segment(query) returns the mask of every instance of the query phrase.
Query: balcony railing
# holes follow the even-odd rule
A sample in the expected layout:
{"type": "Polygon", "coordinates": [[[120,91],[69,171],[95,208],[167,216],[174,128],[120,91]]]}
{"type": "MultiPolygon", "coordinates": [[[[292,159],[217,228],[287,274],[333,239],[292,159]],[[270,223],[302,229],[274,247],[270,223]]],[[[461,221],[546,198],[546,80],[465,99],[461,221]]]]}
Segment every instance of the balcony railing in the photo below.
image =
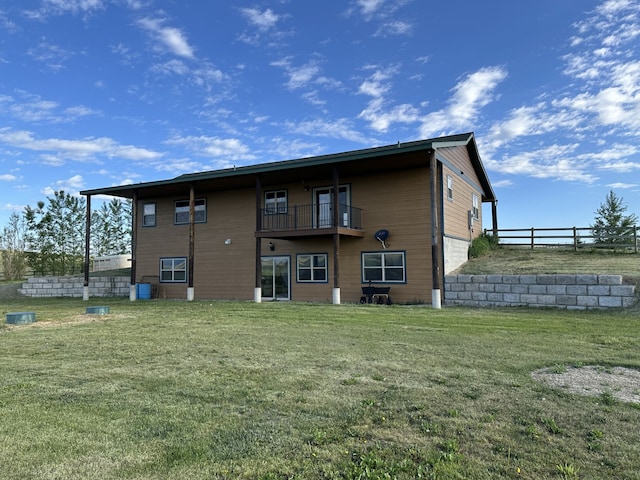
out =
{"type": "Polygon", "coordinates": [[[333,204],[326,204],[289,206],[285,209],[276,210],[275,207],[260,209],[260,218],[259,231],[293,231],[316,230],[335,228],[358,230],[362,230],[362,209],[343,204],[339,205],[338,225],[334,225],[333,204]]]}

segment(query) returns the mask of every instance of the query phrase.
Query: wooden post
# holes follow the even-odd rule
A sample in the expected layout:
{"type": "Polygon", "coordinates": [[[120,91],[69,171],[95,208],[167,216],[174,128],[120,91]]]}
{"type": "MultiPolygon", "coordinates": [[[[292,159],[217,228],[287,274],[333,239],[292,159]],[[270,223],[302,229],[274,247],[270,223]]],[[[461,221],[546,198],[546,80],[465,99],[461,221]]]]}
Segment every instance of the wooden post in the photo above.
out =
{"type": "Polygon", "coordinates": [[[132,202],[132,218],[131,251],[131,263],[130,286],[130,300],[135,301],[137,297],[136,284],[136,274],[137,263],[136,259],[137,255],[137,244],[138,222],[138,192],[136,188],[133,193],[132,202]]]}
{"type": "Polygon", "coordinates": [[[531,248],[533,251],[534,247],[534,227],[531,227],[531,248]]]}
{"type": "Polygon", "coordinates": [[[436,153],[434,149],[430,148],[427,152],[430,168],[430,191],[431,213],[431,245],[432,267],[432,307],[435,309],[441,309],[441,304],[440,278],[439,259],[440,258],[438,237],[439,237],[438,221],[437,166],[436,153]]]}
{"type": "Polygon", "coordinates": [[[188,279],[187,300],[191,302],[194,298],[194,269],[195,261],[194,263],[195,247],[195,188],[193,183],[189,185],[190,192],[189,193],[189,240],[188,263],[188,279]]]}
{"type": "Polygon", "coordinates": [[[332,298],[334,304],[340,304],[340,245],[340,236],[338,232],[340,212],[339,193],[339,174],[337,166],[332,167],[333,193],[333,227],[335,228],[335,232],[333,235],[334,265],[334,284],[332,298]]]}
{"type": "Polygon", "coordinates": [[[638,225],[634,226],[634,251],[637,255],[638,252],[638,225]]]}
{"type": "Polygon", "coordinates": [[[574,225],[573,230],[574,249],[574,251],[577,251],[578,249],[578,242],[577,229],[574,225]]]}
{"type": "Polygon", "coordinates": [[[261,254],[262,249],[261,244],[261,237],[258,235],[261,229],[261,206],[262,188],[260,176],[256,175],[255,203],[256,215],[256,233],[255,256],[255,273],[254,296],[254,301],[260,304],[262,295],[261,290],[261,282],[262,278],[261,269],[262,265],[261,254]]]}
{"type": "Polygon", "coordinates": [[[87,195],[86,206],[86,215],[85,238],[84,272],[83,295],[83,300],[88,302],[89,298],[89,279],[90,257],[90,246],[91,224],[91,195],[87,195]]]}
{"type": "Polygon", "coordinates": [[[497,205],[498,201],[494,200],[493,202],[492,200],[492,222],[493,236],[497,235],[498,228],[497,209],[497,205]]]}

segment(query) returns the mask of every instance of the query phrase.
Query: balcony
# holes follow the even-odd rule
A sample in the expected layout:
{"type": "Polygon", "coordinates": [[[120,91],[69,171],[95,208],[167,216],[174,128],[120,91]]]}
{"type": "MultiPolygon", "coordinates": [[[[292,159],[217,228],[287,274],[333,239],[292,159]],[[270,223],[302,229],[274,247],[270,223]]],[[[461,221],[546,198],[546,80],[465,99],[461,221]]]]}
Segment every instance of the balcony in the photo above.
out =
{"type": "Polygon", "coordinates": [[[256,233],[256,237],[283,238],[294,237],[325,236],[337,234],[355,237],[363,237],[364,233],[362,225],[362,209],[343,204],[339,205],[338,225],[334,225],[333,204],[327,203],[313,205],[299,205],[289,206],[285,209],[281,207],[277,212],[275,208],[260,209],[258,229],[256,233]]]}

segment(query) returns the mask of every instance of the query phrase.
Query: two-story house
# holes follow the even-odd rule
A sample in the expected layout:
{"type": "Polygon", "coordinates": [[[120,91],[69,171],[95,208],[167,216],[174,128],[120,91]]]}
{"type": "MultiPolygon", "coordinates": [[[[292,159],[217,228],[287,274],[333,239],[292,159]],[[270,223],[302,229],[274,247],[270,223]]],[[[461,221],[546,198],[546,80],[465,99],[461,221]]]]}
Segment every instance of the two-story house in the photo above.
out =
{"type": "Polygon", "coordinates": [[[166,298],[206,299],[287,300],[340,303],[360,301],[363,286],[391,287],[389,294],[395,303],[439,303],[441,277],[466,262],[469,243],[482,232],[482,202],[492,202],[494,223],[496,199],[479,155],[473,133],[456,135],[349,152],[183,175],[173,179],[83,191],[90,212],[91,196],[108,195],[133,200],[133,216],[131,290],[135,300],[136,284],[153,278],[159,295],[166,298]]]}

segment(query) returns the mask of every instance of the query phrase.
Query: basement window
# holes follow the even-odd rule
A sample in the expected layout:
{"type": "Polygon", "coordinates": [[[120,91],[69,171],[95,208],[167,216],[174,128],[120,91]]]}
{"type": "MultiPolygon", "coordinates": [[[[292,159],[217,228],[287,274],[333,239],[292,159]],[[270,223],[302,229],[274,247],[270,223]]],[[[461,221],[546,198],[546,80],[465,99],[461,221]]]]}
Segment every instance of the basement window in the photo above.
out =
{"type": "Polygon", "coordinates": [[[304,254],[297,256],[297,281],[303,283],[319,282],[323,283],[327,282],[327,254],[304,254]]]}
{"type": "Polygon", "coordinates": [[[405,253],[401,251],[389,252],[362,252],[362,279],[364,283],[370,282],[393,283],[406,283],[405,253]]]}
{"type": "Polygon", "coordinates": [[[182,283],[186,282],[187,262],[186,257],[176,257],[174,258],[164,258],[160,260],[160,281],[168,283],[182,283]]]}

